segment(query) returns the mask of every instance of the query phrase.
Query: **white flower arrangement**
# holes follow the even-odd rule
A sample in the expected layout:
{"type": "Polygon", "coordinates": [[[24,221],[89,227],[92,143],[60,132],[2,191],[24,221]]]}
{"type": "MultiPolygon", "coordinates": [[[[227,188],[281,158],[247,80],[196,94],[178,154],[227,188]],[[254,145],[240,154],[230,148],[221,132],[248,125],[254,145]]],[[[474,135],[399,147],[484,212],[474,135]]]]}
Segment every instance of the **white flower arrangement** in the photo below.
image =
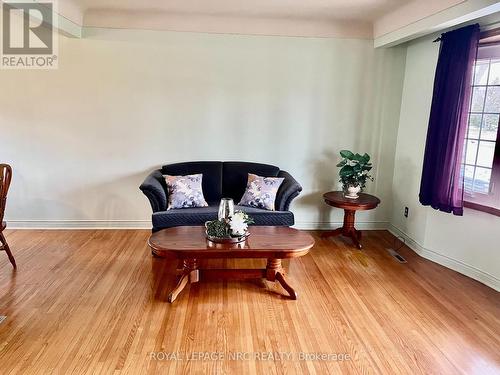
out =
{"type": "Polygon", "coordinates": [[[231,232],[232,236],[240,236],[245,234],[248,228],[248,215],[241,211],[236,211],[234,215],[230,217],[229,221],[229,225],[231,232]]]}
{"type": "Polygon", "coordinates": [[[248,229],[248,225],[254,222],[247,214],[242,211],[236,211],[233,215],[226,220],[216,220],[210,221],[205,224],[207,231],[207,235],[218,238],[224,238],[239,237],[243,236],[247,233],[248,229]]]}

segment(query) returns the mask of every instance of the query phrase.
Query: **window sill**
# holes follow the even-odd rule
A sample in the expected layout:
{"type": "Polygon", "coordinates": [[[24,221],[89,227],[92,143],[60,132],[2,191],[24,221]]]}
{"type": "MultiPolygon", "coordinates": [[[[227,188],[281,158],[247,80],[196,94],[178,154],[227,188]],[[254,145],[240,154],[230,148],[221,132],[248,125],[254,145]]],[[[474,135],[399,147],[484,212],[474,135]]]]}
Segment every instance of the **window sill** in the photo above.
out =
{"type": "Polygon", "coordinates": [[[483,205],[473,202],[468,201],[464,201],[464,207],[491,214],[495,216],[500,216],[500,209],[483,205]]]}

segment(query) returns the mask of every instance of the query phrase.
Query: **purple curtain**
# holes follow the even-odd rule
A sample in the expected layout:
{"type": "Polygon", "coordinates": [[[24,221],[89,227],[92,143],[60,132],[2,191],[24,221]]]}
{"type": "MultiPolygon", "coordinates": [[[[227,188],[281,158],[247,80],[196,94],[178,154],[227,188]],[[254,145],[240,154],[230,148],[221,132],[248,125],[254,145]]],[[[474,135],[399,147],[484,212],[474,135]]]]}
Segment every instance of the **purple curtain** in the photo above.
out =
{"type": "Polygon", "coordinates": [[[442,34],[439,56],[435,76],[432,104],[428,128],[424,159],[419,199],[423,205],[428,205],[440,211],[451,212],[455,215],[463,215],[463,186],[462,159],[469,112],[473,66],[476,57],[480,31],[476,24],[442,34]]]}

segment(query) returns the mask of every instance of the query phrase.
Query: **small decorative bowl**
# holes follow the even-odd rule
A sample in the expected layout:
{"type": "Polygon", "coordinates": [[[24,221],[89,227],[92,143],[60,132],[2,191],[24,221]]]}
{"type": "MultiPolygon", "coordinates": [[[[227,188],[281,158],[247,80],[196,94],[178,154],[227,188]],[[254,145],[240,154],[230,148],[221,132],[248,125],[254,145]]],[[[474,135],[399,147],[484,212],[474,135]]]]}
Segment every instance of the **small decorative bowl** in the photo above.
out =
{"type": "Polygon", "coordinates": [[[207,232],[205,232],[206,234],[207,239],[212,242],[217,243],[226,244],[239,243],[244,241],[249,237],[250,233],[248,230],[244,235],[236,237],[219,237],[209,236],[207,232]]]}

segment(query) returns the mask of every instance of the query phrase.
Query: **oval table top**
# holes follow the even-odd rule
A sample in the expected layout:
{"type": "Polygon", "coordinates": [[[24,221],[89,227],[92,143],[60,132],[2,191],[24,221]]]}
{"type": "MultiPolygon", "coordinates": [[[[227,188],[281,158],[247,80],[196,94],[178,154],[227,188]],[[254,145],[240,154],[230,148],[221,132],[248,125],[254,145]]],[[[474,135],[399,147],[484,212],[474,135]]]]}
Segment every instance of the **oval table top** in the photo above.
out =
{"type": "Polygon", "coordinates": [[[249,226],[250,236],[243,242],[235,244],[219,244],[207,240],[205,234],[205,226],[183,226],[164,229],[152,234],[148,241],[149,246],[153,249],[154,253],[161,256],[169,253],[177,257],[214,258],[290,258],[305,255],[314,244],[314,240],[310,234],[293,228],[278,226],[249,226]]]}
{"type": "Polygon", "coordinates": [[[351,210],[368,210],[376,208],[380,203],[380,199],[372,195],[364,193],[358,193],[359,197],[355,199],[345,197],[343,191],[330,191],[332,192],[325,193],[323,197],[326,203],[331,206],[351,210]]]}

